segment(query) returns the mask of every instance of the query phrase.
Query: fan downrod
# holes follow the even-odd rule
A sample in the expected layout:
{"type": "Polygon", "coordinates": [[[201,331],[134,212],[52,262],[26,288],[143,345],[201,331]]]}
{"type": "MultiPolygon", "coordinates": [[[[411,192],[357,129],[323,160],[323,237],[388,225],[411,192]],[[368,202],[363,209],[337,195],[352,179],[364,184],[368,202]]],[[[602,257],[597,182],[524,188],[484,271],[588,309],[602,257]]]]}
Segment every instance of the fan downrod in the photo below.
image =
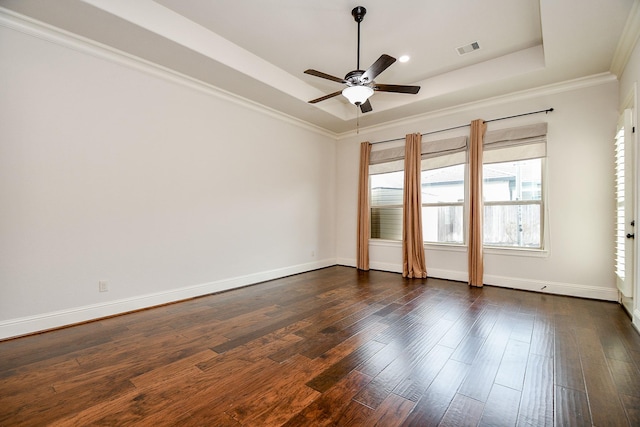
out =
{"type": "Polygon", "coordinates": [[[366,13],[366,9],[361,6],[356,6],[352,11],[352,15],[357,23],[357,60],[356,67],[358,71],[360,68],[360,24],[363,20],[366,13]]]}

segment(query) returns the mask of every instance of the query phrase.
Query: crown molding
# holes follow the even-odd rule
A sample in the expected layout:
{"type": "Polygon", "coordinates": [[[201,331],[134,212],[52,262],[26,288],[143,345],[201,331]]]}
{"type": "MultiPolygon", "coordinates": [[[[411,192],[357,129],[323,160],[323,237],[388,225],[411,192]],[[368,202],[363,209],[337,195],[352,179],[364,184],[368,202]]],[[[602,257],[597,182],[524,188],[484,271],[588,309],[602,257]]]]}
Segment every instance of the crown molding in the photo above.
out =
{"type": "MultiPolygon", "coordinates": [[[[452,115],[456,114],[514,102],[576,90],[606,84],[617,81],[617,77],[613,74],[609,72],[603,73],[562,82],[516,92],[509,94],[458,105],[456,106],[434,111],[359,129],[359,137],[363,134],[371,134],[396,127],[452,115]]],[[[353,131],[349,131],[338,135],[337,138],[340,141],[357,135],[353,131]]]]}
{"type": "MultiPolygon", "coordinates": [[[[233,103],[323,136],[335,141],[340,141],[357,135],[353,130],[342,133],[333,132],[318,126],[263,105],[165,67],[92,40],[28,17],[4,8],[0,7],[0,25],[7,28],[71,49],[134,69],[233,103]]],[[[359,134],[373,133],[403,125],[496,105],[603,84],[617,79],[618,68],[624,68],[640,35],[640,0],[635,0],[617,49],[615,54],[611,72],[586,77],[472,102],[412,116],[359,129],[359,134]]]]}
{"type": "Polygon", "coordinates": [[[335,142],[337,136],[335,133],[253,101],[160,65],[103,44],[9,10],[0,6],[0,26],[70,49],[124,66],[163,79],[242,106],[304,129],[329,138],[335,142]]]}
{"type": "Polygon", "coordinates": [[[611,73],[612,73],[619,77],[623,72],[640,37],[640,0],[635,0],[628,17],[617,46],[610,69],[611,73]]]}

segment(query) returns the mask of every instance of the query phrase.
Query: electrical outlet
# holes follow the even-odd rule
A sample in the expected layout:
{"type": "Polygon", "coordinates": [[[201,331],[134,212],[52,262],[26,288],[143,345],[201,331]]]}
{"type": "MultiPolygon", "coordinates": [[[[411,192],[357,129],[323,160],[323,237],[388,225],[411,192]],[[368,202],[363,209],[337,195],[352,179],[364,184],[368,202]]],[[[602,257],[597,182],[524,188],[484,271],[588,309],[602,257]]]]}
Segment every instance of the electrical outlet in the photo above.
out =
{"type": "Polygon", "coordinates": [[[109,290],[108,287],[108,282],[106,281],[99,281],[99,292],[106,292],[109,290]]]}

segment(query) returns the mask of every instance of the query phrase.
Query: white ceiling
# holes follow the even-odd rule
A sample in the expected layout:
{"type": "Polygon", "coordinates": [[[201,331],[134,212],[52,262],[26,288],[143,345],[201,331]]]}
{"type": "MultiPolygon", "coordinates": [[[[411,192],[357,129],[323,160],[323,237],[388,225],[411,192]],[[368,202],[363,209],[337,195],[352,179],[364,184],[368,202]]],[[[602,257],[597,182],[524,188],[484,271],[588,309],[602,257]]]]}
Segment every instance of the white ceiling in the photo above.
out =
{"type": "Polygon", "coordinates": [[[304,70],[311,68],[339,77],[356,68],[357,25],[350,12],[357,5],[366,7],[367,13],[361,25],[361,68],[365,69],[383,53],[396,57],[406,54],[412,56],[408,63],[397,62],[376,78],[377,83],[421,85],[422,89],[418,95],[375,93],[371,99],[373,111],[360,116],[360,126],[370,126],[483,99],[610,71],[612,62],[626,22],[635,0],[405,0],[392,2],[387,0],[0,0],[0,6],[142,58],[337,134],[354,130],[357,109],[340,96],[315,104],[307,101],[341,89],[341,84],[304,74],[304,70]],[[481,46],[479,50],[460,56],[455,48],[477,41],[481,46]]]}

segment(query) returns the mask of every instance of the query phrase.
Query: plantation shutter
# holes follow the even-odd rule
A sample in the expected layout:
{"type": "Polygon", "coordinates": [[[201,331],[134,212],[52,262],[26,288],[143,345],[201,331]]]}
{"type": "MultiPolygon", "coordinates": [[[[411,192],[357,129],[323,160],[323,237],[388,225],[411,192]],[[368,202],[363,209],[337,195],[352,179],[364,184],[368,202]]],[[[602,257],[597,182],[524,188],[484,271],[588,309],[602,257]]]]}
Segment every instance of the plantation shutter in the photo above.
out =
{"type": "Polygon", "coordinates": [[[631,150],[632,146],[631,142],[632,122],[632,110],[626,109],[619,122],[615,138],[615,202],[616,210],[614,230],[615,236],[615,270],[617,286],[622,294],[627,297],[632,296],[632,266],[626,265],[625,261],[633,251],[633,240],[626,238],[627,227],[632,222],[633,186],[630,181],[633,156],[631,150]]]}

